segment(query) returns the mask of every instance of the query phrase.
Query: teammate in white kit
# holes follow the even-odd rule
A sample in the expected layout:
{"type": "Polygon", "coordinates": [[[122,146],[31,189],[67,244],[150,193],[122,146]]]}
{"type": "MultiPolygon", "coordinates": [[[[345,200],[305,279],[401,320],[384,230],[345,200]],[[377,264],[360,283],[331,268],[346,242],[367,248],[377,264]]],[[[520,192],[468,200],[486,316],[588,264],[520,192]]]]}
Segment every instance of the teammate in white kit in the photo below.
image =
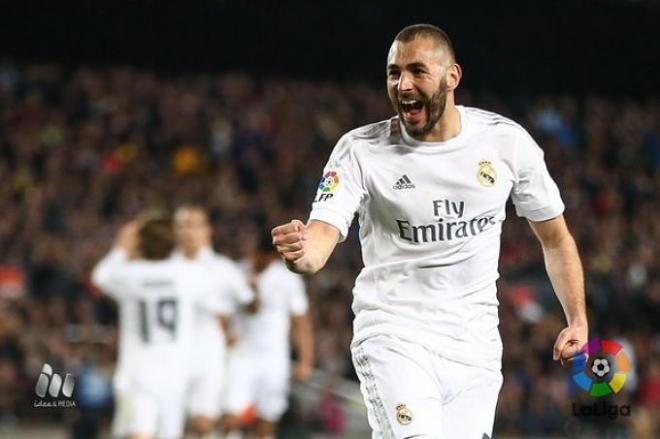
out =
{"type": "Polygon", "coordinates": [[[345,239],[354,214],[358,214],[364,267],[354,286],[354,338],[351,349],[375,438],[480,438],[491,437],[497,398],[501,385],[501,341],[498,329],[496,285],[501,230],[507,198],[511,197],[518,215],[526,218],[541,244],[549,277],[569,323],[557,338],[553,352],[554,360],[571,361],[588,338],[582,269],[576,246],[562,216],[564,208],[557,186],[548,174],[541,149],[521,126],[495,113],[455,105],[454,94],[462,75],[447,33],[432,25],[413,25],[399,32],[391,47],[387,58],[387,89],[397,117],[353,130],[339,140],[325,168],[307,225],[298,220],[272,229],[273,243],[293,272],[314,273],[323,267],[337,243],[345,239]]]}
{"type": "Polygon", "coordinates": [[[191,348],[195,342],[195,321],[199,307],[215,314],[227,313],[223,303],[217,299],[218,286],[205,270],[171,258],[174,242],[174,233],[171,219],[163,216],[144,217],[136,224],[129,224],[121,230],[114,248],[94,269],[92,279],[95,284],[118,301],[120,320],[119,358],[114,380],[115,394],[117,402],[112,434],[117,437],[144,438],[179,438],[183,437],[185,414],[185,393],[188,382],[191,348]]]}
{"type": "Polygon", "coordinates": [[[229,432],[228,438],[238,437],[237,433],[241,425],[241,415],[251,404],[255,404],[257,419],[257,436],[262,439],[274,438],[277,424],[287,407],[291,369],[289,337],[291,331],[299,359],[293,371],[294,378],[303,382],[311,376],[313,364],[313,335],[304,283],[300,277],[291,273],[273,250],[269,239],[266,239],[253,254],[250,261],[251,283],[255,288],[257,299],[257,310],[252,313],[239,313],[234,317],[238,340],[230,351],[225,427],[229,432]]]}
{"type": "Polygon", "coordinates": [[[215,253],[212,248],[212,232],[206,212],[202,208],[194,206],[179,207],[175,213],[175,228],[177,244],[177,257],[204,268],[210,276],[218,278],[219,289],[213,293],[224,302],[228,314],[221,316],[222,324],[218,321],[217,316],[205,309],[199,309],[196,317],[195,342],[192,347],[191,366],[191,379],[188,391],[188,410],[191,416],[191,424],[194,431],[200,436],[211,434],[222,412],[222,397],[225,390],[226,360],[226,342],[234,336],[227,333],[229,328],[229,316],[242,307],[249,305],[254,300],[254,295],[242,271],[230,258],[215,253]]]}

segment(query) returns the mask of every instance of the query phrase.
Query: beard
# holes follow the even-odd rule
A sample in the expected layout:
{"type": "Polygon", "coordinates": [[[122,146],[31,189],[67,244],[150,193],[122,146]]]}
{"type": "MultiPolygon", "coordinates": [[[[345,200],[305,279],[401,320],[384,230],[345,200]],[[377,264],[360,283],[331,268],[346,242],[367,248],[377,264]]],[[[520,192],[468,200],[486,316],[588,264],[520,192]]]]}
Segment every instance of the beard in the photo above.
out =
{"type": "Polygon", "coordinates": [[[448,90],[447,91],[446,80],[443,78],[440,82],[437,92],[429,96],[420,93],[419,97],[413,97],[423,103],[423,108],[426,112],[427,116],[427,123],[420,127],[411,125],[407,122],[404,116],[404,111],[401,104],[402,97],[397,97],[392,100],[392,103],[399,116],[399,118],[403,123],[407,133],[413,137],[420,137],[430,133],[434,128],[444,113],[446,107],[448,90]]]}

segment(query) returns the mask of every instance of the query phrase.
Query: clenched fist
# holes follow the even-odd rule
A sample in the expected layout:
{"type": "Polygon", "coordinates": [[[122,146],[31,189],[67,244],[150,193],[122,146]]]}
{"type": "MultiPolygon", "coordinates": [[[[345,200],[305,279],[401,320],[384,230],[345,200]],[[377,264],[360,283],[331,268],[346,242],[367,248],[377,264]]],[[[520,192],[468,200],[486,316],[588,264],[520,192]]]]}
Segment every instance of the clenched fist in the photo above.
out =
{"type": "Polygon", "coordinates": [[[553,349],[553,359],[560,362],[563,366],[571,366],[574,360],[581,355],[581,350],[588,341],[588,330],[587,326],[578,324],[579,325],[570,325],[562,330],[558,336],[553,349]]]}
{"type": "Polygon", "coordinates": [[[307,239],[307,226],[300,220],[294,219],[288,223],[276,227],[272,230],[273,244],[279,253],[287,263],[294,263],[305,255],[305,242],[307,239]]]}

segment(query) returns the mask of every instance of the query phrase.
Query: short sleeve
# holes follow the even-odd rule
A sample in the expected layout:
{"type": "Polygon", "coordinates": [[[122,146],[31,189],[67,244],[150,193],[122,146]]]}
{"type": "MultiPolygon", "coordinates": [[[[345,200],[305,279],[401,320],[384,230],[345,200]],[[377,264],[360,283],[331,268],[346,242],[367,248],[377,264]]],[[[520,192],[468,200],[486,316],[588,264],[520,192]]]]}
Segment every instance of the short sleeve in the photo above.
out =
{"type": "Polygon", "coordinates": [[[127,291],[122,279],[121,272],[126,265],[129,259],[127,252],[122,249],[116,248],[107,254],[104,258],[100,260],[94,268],[91,277],[92,283],[106,294],[118,298],[127,291]]]}
{"type": "Polygon", "coordinates": [[[340,241],[345,240],[351,223],[356,212],[366,193],[362,180],[361,170],[354,152],[351,137],[347,134],[341,138],[335,147],[324,169],[323,174],[318,186],[309,219],[323,221],[337,228],[341,234],[340,241]]]}
{"type": "Polygon", "coordinates": [[[550,175],[543,157],[543,151],[527,132],[523,130],[520,135],[516,147],[515,172],[516,176],[511,197],[518,216],[525,217],[532,221],[544,221],[557,217],[563,213],[564,207],[558,187],[550,175]]]}
{"type": "Polygon", "coordinates": [[[308,310],[308,302],[305,290],[305,284],[301,277],[296,275],[291,275],[289,283],[290,284],[289,291],[289,310],[291,315],[297,315],[295,316],[304,315],[308,310]]]}

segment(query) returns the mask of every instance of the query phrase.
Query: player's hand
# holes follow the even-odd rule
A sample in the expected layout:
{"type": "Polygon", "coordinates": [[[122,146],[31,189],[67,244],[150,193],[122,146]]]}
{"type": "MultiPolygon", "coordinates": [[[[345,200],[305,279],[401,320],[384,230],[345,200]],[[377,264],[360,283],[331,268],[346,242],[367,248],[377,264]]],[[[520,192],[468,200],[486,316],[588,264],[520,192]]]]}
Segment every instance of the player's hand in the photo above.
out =
{"type": "Polygon", "coordinates": [[[132,221],[123,225],[120,229],[117,235],[115,242],[115,246],[124,250],[130,255],[134,255],[137,249],[138,239],[138,226],[136,221],[132,221]]]}
{"type": "Polygon", "coordinates": [[[299,362],[296,366],[294,370],[294,374],[293,375],[295,380],[301,382],[307,381],[311,376],[313,372],[313,368],[309,365],[305,363],[299,362]]]}
{"type": "Polygon", "coordinates": [[[588,340],[588,328],[586,324],[576,324],[574,325],[570,325],[562,330],[558,336],[553,349],[553,359],[560,362],[563,366],[570,366],[576,358],[580,356],[582,349],[588,340]]]}
{"type": "Polygon", "coordinates": [[[272,231],[273,243],[278,252],[287,263],[294,263],[305,255],[305,242],[307,239],[307,227],[302,221],[295,219],[286,224],[275,227],[272,231]]]}

